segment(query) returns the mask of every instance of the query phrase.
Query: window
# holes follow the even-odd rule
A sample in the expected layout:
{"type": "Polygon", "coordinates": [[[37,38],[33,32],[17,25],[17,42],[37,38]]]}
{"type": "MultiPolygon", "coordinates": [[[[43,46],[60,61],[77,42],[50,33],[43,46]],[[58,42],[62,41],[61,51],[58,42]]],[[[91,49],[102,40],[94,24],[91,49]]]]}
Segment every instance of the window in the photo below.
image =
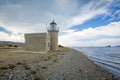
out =
{"type": "Polygon", "coordinates": [[[50,43],[48,41],[48,47],[50,47],[50,43]]]}

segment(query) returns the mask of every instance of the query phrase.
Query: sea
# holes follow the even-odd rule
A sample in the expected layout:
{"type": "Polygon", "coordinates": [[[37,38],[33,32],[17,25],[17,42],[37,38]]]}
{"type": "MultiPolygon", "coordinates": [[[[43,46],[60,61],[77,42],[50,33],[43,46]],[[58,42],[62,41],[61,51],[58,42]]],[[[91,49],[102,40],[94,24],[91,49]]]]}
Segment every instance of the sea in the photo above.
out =
{"type": "Polygon", "coordinates": [[[75,49],[81,52],[94,62],[96,64],[99,66],[100,66],[105,69],[112,73],[116,76],[120,78],[120,47],[72,47],[75,49]]]}

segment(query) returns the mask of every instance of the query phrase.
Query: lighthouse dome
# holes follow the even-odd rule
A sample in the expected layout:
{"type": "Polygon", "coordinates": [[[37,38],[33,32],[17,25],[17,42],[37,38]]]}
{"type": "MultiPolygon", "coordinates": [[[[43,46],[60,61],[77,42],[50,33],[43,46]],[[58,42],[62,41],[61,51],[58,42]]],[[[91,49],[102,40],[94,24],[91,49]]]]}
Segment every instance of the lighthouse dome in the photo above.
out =
{"type": "Polygon", "coordinates": [[[48,32],[51,31],[57,31],[58,33],[59,29],[59,27],[58,29],[56,22],[55,24],[54,19],[50,24],[50,26],[48,28],[48,32]]]}

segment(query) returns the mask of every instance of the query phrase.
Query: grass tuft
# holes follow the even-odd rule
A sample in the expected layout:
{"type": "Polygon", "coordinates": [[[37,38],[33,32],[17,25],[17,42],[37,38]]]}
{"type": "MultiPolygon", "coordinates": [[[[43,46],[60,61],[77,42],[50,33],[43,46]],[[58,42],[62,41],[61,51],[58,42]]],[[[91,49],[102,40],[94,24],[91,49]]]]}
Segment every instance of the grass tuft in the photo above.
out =
{"type": "Polygon", "coordinates": [[[8,64],[8,65],[0,67],[1,70],[12,69],[13,69],[17,66],[13,64],[8,64]]]}
{"type": "Polygon", "coordinates": [[[25,65],[27,63],[23,62],[17,62],[17,65],[25,65]]]}
{"type": "Polygon", "coordinates": [[[31,74],[33,74],[33,75],[37,73],[37,71],[35,70],[31,70],[31,74]]]}
{"type": "Polygon", "coordinates": [[[45,66],[40,67],[43,69],[47,69],[47,67],[45,66]]]}
{"type": "Polygon", "coordinates": [[[53,59],[53,62],[57,62],[57,59],[53,59]]]}
{"type": "Polygon", "coordinates": [[[27,65],[24,65],[25,69],[28,70],[31,68],[27,65]]]}
{"type": "Polygon", "coordinates": [[[17,66],[13,64],[9,64],[7,65],[9,69],[13,69],[17,66]]]}
{"type": "Polygon", "coordinates": [[[35,75],[34,80],[44,80],[42,76],[36,76],[35,75]]]}
{"type": "Polygon", "coordinates": [[[3,66],[1,67],[0,68],[1,70],[5,70],[9,68],[7,66],[3,66]]]}

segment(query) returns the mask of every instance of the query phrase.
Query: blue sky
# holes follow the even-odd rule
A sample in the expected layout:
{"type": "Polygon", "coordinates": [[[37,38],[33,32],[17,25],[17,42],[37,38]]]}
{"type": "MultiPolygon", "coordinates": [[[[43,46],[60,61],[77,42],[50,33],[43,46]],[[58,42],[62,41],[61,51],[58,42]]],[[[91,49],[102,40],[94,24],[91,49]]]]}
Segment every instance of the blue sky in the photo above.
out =
{"type": "Polygon", "coordinates": [[[59,44],[66,46],[95,46],[116,45],[120,45],[120,0],[60,0],[62,1],[56,0],[0,0],[0,40],[3,41],[15,41],[24,42],[24,34],[27,33],[37,33],[46,32],[47,27],[49,27],[49,23],[54,19],[60,29],[59,36],[59,44]]]}

